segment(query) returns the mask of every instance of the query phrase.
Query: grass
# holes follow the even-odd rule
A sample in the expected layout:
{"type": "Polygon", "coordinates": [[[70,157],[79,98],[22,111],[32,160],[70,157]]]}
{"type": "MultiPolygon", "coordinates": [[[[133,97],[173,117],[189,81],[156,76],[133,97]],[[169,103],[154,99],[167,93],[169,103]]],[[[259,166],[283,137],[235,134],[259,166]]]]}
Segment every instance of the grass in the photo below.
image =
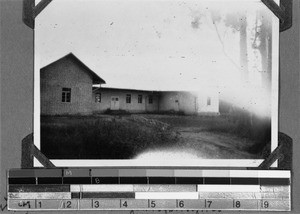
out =
{"type": "Polygon", "coordinates": [[[138,153],[146,149],[153,147],[172,145],[177,141],[177,137],[170,129],[164,129],[164,130],[157,126],[144,126],[125,119],[120,119],[114,118],[109,120],[101,118],[96,119],[85,117],[78,119],[78,117],[62,117],[58,118],[42,118],[41,135],[41,150],[48,158],[55,159],[63,158],[66,159],[128,159],[132,158],[138,153]]]}
{"type": "Polygon", "coordinates": [[[180,131],[195,133],[201,135],[201,132],[210,133],[213,135],[231,137],[235,139],[239,138],[244,150],[253,154],[258,154],[263,153],[264,157],[269,154],[265,152],[270,150],[271,126],[270,120],[264,118],[252,117],[251,122],[247,115],[234,117],[230,116],[216,116],[218,117],[200,116],[166,115],[144,114],[130,115],[125,114],[121,115],[71,116],[41,117],[41,150],[48,158],[55,159],[130,159],[142,152],[153,148],[157,149],[179,145],[185,145],[185,139],[181,139],[180,131]],[[250,146],[244,145],[246,141],[250,146]]]}

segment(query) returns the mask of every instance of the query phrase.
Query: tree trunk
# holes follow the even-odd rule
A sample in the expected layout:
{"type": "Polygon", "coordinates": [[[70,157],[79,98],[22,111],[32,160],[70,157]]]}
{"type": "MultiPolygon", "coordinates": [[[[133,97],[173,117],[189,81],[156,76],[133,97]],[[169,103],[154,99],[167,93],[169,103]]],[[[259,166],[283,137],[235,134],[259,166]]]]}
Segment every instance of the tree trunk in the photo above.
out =
{"type": "Polygon", "coordinates": [[[261,56],[262,69],[261,73],[262,77],[262,85],[266,88],[269,95],[270,95],[271,91],[272,65],[272,24],[270,20],[272,20],[270,16],[269,18],[266,13],[260,12],[259,15],[260,20],[261,19],[262,23],[260,28],[260,32],[259,37],[261,42],[258,48],[260,52],[261,56]]]}
{"type": "Polygon", "coordinates": [[[241,73],[241,77],[242,83],[246,83],[248,80],[248,60],[247,41],[247,20],[246,16],[241,16],[240,21],[240,61],[241,73]]]}
{"type": "MultiPolygon", "coordinates": [[[[241,78],[242,84],[244,84],[248,82],[248,59],[247,40],[247,19],[245,15],[241,15],[240,20],[240,60],[241,74],[241,78]]],[[[248,112],[243,109],[240,116],[240,126],[244,128],[249,127],[251,131],[252,125],[252,116],[251,112],[248,112]]]]}

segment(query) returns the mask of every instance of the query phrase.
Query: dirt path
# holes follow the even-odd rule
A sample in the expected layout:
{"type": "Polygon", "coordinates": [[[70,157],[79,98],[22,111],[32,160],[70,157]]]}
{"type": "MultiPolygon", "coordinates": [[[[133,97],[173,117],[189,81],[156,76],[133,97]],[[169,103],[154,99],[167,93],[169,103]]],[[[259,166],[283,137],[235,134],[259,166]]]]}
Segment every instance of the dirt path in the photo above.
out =
{"type": "MultiPolygon", "coordinates": [[[[179,140],[178,144],[173,146],[170,148],[163,148],[152,150],[152,152],[164,152],[164,155],[168,155],[172,158],[174,153],[180,152],[185,156],[189,154],[191,158],[212,159],[254,159],[258,157],[246,151],[252,146],[253,142],[247,139],[243,139],[238,137],[231,134],[219,132],[212,132],[206,131],[205,127],[197,125],[197,121],[193,121],[193,123],[180,123],[174,116],[172,120],[167,121],[165,116],[160,117],[156,115],[154,116],[147,116],[159,120],[163,119],[163,122],[170,122],[176,132],[179,133],[179,140]]],[[[149,153],[150,151],[146,151],[149,153]]]]}
{"type": "Polygon", "coordinates": [[[180,143],[181,147],[194,149],[198,153],[200,158],[215,159],[227,159],[231,158],[236,159],[250,159],[255,158],[255,155],[249,154],[251,153],[246,152],[248,146],[251,143],[246,141],[248,140],[238,138],[228,134],[207,132],[203,131],[195,132],[195,130],[189,130],[191,131],[183,130],[178,130],[180,134],[181,138],[180,137],[181,142],[180,143]]]}
{"type": "Polygon", "coordinates": [[[145,151],[144,153],[136,155],[139,158],[143,158],[150,159],[163,156],[165,160],[166,159],[230,159],[254,159],[257,157],[251,154],[244,151],[243,147],[243,142],[240,141],[240,139],[235,139],[231,136],[227,136],[223,134],[219,134],[207,132],[202,132],[196,133],[184,131],[182,132],[179,131],[180,135],[180,142],[176,145],[171,147],[165,148],[159,148],[145,151]]]}

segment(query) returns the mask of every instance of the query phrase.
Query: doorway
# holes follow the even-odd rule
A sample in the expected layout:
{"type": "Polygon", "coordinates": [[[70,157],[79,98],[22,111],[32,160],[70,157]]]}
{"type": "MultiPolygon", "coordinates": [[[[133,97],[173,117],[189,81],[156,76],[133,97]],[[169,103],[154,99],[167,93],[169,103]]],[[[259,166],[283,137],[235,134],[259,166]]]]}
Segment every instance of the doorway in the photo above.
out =
{"type": "Polygon", "coordinates": [[[113,96],[111,98],[111,110],[119,110],[120,106],[119,108],[119,97],[113,96]]]}

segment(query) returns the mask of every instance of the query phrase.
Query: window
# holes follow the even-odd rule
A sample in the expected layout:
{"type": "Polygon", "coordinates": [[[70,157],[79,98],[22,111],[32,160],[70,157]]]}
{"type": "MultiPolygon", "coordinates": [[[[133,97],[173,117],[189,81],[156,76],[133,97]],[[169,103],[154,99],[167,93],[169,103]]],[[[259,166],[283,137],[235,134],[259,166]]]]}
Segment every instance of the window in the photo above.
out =
{"type": "Polygon", "coordinates": [[[97,103],[101,103],[101,93],[96,93],[95,98],[95,102],[97,103]]]}
{"type": "Polygon", "coordinates": [[[131,94],[127,94],[126,97],[126,103],[131,103],[131,94]]]}
{"type": "Polygon", "coordinates": [[[71,102],[71,88],[62,88],[62,102],[71,102]]]}
{"type": "Polygon", "coordinates": [[[153,102],[153,96],[151,95],[150,94],[148,100],[149,104],[152,104],[153,102]]]}
{"type": "Polygon", "coordinates": [[[207,106],[210,106],[211,104],[211,97],[207,97],[207,106]]]}
{"type": "Polygon", "coordinates": [[[138,95],[138,103],[142,103],[142,97],[143,99],[142,95],[138,95]]]}

